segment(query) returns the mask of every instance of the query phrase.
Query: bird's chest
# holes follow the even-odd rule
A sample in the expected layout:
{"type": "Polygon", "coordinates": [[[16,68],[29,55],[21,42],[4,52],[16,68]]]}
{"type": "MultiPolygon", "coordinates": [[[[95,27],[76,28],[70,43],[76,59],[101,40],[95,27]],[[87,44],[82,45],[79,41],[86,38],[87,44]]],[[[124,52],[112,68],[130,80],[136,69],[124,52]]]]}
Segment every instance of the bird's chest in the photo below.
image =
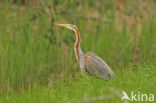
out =
{"type": "Polygon", "coordinates": [[[81,49],[80,48],[76,48],[76,44],[75,46],[75,50],[74,48],[75,52],[75,55],[78,62],[82,71],[86,70],[84,68],[85,63],[83,62],[85,62],[84,59],[84,55],[81,49]]]}
{"type": "Polygon", "coordinates": [[[80,59],[79,64],[82,71],[85,71],[85,66],[84,68],[85,64],[84,57],[83,54],[81,58],[80,56],[80,59]]]}

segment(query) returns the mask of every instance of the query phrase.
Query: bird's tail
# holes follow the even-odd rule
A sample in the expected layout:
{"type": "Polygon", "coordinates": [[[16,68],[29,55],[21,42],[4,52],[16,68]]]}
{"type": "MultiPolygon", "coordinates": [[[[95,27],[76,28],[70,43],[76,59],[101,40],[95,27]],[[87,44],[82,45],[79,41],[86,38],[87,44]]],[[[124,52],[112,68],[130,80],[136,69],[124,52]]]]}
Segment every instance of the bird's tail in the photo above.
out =
{"type": "Polygon", "coordinates": [[[112,71],[109,71],[112,78],[115,78],[116,77],[115,73],[111,70],[112,71]]]}
{"type": "Polygon", "coordinates": [[[109,69],[108,70],[112,78],[115,78],[117,76],[115,74],[109,66],[109,69]]]}

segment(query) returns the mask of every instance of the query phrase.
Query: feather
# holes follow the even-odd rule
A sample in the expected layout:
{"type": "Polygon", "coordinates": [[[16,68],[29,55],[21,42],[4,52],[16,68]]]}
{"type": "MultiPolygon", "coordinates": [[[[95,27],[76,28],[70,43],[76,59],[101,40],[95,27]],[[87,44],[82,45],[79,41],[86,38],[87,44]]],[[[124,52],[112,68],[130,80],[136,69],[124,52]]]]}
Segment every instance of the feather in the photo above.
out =
{"type": "Polygon", "coordinates": [[[105,62],[99,57],[93,53],[92,52],[88,52],[84,57],[85,62],[85,66],[86,72],[89,72],[87,73],[92,74],[100,78],[102,78],[106,80],[109,80],[111,76],[114,77],[112,76],[116,76],[115,75],[111,69],[107,64],[106,62],[105,62]]]}

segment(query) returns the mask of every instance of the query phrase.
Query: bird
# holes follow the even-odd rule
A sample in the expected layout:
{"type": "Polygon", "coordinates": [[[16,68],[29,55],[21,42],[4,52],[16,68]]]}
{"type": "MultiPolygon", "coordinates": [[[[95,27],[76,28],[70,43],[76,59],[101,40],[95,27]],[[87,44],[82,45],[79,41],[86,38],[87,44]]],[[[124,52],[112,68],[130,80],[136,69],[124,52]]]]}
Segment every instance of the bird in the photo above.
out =
{"type": "Polygon", "coordinates": [[[80,33],[76,25],[70,24],[56,24],[56,23],[53,25],[62,27],[67,28],[75,32],[76,38],[76,40],[74,46],[75,55],[80,67],[80,69],[84,72],[86,72],[90,74],[91,75],[93,75],[98,78],[103,79],[107,81],[111,79],[109,78],[115,77],[115,75],[111,68],[109,67],[107,63],[100,58],[100,57],[95,54],[91,52],[87,52],[85,55],[81,48],[81,38],[80,33]]]}

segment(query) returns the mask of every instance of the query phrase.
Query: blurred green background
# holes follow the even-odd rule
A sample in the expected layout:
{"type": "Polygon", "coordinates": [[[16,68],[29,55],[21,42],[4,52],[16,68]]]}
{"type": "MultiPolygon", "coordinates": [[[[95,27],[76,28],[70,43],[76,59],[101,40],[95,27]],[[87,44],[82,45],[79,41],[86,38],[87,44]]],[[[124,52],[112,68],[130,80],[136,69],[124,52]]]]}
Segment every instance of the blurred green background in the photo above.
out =
{"type": "MultiPolygon", "coordinates": [[[[141,90],[149,92],[148,87],[152,88],[156,91],[154,87],[156,78],[155,74],[156,72],[156,29],[156,4],[155,0],[87,0],[5,0],[0,1],[0,78],[0,91],[2,103],[11,101],[17,102],[25,99],[25,95],[31,95],[24,102],[41,102],[33,98],[37,95],[41,96],[41,100],[44,102],[51,102],[56,99],[56,102],[78,102],[76,101],[69,101],[73,98],[80,100],[84,98],[94,97],[103,94],[113,94],[109,88],[116,88],[116,90],[126,88],[127,91],[133,90],[134,88],[128,86],[139,87],[136,91],[141,90]],[[81,46],[83,51],[86,52],[91,51],[95,53],[108,63],[117,76],[119,78],[108,82],[103,81],[92,77],[81,74],[79,66],[76,60],[73,47],[74,45],[75,37],[74,32],[62,28],[54,27],[53,23],[64,23],[75,24],[79,29],[81,34],[82,40],[81,46]],[[18,96],[13,95],[22,93],[21,99],[17,99],[18,96]],[[39,94],[42,94],[45,96],[43,92],[49,96],[46,98],[39,94]],[[151,76],[146,77],[143,73],[147,73],[151,76]],[[71,96],[67,96],[68,92],[72,93],[71,96]],[[144,68],[151,68],[148,72],[144,68]],[[89,90],[94,90],[94,92],[88,93],[89,90]],[[78,90],[76,93],[70,91],[78,90]],[[70,88],[72,84],[75,87],[70,88]],[[31,91],[35,91],[35,93],[31,93],[31,91]],[[9,97],[13,99],[5,99],[9,97]],[[77,96],[79,94],[82,96],[77,96]]],[[[105,101],[109,103],[115,101],[121,102],[119,96],[117,98],[105,101]]],[[[99,101],[98,102],[104,102],[103,99],[99,101]]]]}

